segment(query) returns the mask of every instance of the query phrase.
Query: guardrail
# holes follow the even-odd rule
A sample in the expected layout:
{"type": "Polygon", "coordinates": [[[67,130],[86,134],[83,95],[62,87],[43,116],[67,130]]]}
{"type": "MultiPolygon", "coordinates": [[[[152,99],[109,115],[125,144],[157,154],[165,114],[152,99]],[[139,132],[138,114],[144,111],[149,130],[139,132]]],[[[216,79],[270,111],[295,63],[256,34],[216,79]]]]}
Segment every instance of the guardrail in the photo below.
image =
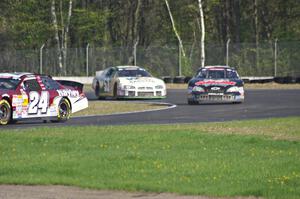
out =
{"type": "MultiPolygon", "coordinates": [[[[271,76],[261,77],[256,77],[246,76],[240,78],[246,83],[267,83],[272,82],[284,84],[289,83],[300,83],[300,77],[294,77],[290,76],[282,77],[275,77],[271,76]]],[[[53,79],[58,80],[66,80],[75,81],[79,82],[83,84],[92,84],[92,83],[94,76],[84,77],[75,76],[71,77],[67,76],[69,77],[53,77],[53,79]]],[[[169,76],[165,76],[160,78],[163,79],[165,83],[187,83],[192,77],[179,76],[173,77],[169,76]]]]}

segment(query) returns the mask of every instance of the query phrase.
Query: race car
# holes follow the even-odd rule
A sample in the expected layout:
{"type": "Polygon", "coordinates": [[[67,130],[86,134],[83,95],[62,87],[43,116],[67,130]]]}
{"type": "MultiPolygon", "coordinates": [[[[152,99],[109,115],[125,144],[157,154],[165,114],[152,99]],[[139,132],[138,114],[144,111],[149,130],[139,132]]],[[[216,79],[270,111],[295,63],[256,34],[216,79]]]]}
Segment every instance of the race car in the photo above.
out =
{"type": "Polygon", "coordinates": [[[207,67],[200,68],[194,78],[191,79],[188,84],[188,104],[192,105],[194,104],[215,102],[227,102],[240,103],[244,101],[244,82],[240,78],[236,70],[228,66],[205,66],[207,67]]]}
{"type": "Polygon", "coordinates": [[[53,80],[50,76],[28,73],[0,73],[0,125],[3,125],[23,119],[38,118],[55,122],[63,122],[69,119],[71,114],[86,108],[88,107],[88,101],[82,90],[83,85],[79,83],[70,81],[63,81],[61,82],[53,80]]]}
{"type": "Polygon", "coordinates": [[[140,67],[134,66],[114,66],[106,69],[102,71],[97,71],[96,76],[93,80],[92,87],[95,91],[95,95],[100,99],[104,99],[108,97],[112,97],[114,99],[124,98],[129,99],[160,99],[166,97],[166,86],[164,82],[160,79],[152,77],[151,74],[144,69],[140,67]]]}

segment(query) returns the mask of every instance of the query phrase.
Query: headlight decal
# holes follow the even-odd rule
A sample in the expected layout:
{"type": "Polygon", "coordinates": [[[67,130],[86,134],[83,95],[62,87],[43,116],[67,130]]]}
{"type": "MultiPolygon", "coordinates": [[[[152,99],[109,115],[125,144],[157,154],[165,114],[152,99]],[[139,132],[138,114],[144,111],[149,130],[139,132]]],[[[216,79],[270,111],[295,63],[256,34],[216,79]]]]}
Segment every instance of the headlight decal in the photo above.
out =
{"type": "Polygon", "coordinates": [[[161,85],[157,85],[156,87],[155,85],[155,89],[161,89],[165,88],[161,85]]]}
{"type": "Polygon", "coordinates": [[[135,89],[135,86],[129,85],[124,85],[123,88],[126,89],[135,89]]]}
{"type": "Polygon", "coordinates": [[[194,86],[192,90],[192,91],[197,92],[205,92],[205,91],[202,87],[198,86],[194,86]]]}
{"type": "Polygon", "coordinates": [[[227,89],[227,92],[236,92],[243,93],[244,91],[243,92],[243,87],[232,86],[234,87],[229,87],[231,88],[227,89]]]}

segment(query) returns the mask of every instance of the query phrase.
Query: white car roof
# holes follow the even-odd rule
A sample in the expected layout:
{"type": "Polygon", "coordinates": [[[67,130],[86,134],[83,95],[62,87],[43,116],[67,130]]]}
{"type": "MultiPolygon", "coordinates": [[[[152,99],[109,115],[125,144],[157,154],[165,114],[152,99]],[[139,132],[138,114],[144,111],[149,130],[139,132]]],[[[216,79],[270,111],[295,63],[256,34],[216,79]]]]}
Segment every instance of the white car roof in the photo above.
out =
{"type": "Polygon", "coordinates": [[[212,66],[204,66],[204,68],[209,68],[207,69],[212,68],[232,68],[230,66],[222,65],[214,65],[212,66]]]}
{"type": "Polygon", "coordinates": [[[0,77],[10,78],[17,79],[18,79],[24,75],[29,75],[33,73],[21,72],[16,72],[14,73],[0,73],[0,77]]]}
{"type": "Polygon", "coordinates": [[[117,69],[140,69],[144,70],[144,69],[138,66],[135,66],[128,65],[124,66],[116,66],[117,69]]]}

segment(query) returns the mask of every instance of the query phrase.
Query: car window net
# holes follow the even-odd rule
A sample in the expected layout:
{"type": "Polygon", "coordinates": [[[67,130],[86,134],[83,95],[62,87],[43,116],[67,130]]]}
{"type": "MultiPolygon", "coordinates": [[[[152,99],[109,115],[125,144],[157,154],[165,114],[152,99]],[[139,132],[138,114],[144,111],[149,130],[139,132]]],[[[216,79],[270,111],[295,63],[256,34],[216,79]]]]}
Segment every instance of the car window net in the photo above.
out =
{"type": "Polygon", "coordinates": [[[7,90],[12,89],[16,89],[17,86],[19,82],[19,80],[13,79],[4,78],[0,78],[0,89],[9,89],[7,90]]]}

